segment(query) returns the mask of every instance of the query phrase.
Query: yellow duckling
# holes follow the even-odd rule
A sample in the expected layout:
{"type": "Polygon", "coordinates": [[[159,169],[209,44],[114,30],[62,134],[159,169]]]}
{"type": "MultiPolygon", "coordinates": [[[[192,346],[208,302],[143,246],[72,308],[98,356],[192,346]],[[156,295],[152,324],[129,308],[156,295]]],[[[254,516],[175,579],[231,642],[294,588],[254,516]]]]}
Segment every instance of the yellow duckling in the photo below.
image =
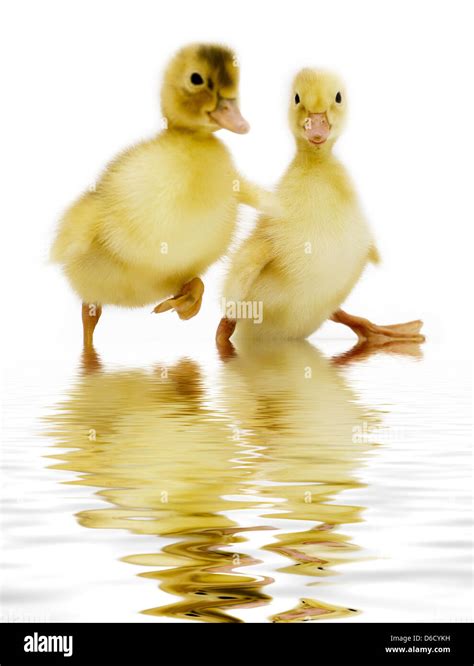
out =
{"type": "Polygon", "coordinates": [[[170,63],[164,77],[161,95],[166,128],[154,138],[134,146],[122,153],[107,167],[94,191],[85,193],[65,214],[60,224],[51,252],[52,260],[61,264],[70,283],[83,302],[82,312],[85,347],[91,347],[93,334],[104,304],[138,307],[153,303],[171,294],[176,295],[158,305],[154,311],[161,312],[174,308],[182,319],[188,319],[199,312],[204,286],[199,276],[224,253],[230,242],[235,227],[237,206],[240,202],[259,207],[266,193],[243,179],[238,173],[224,144],[213,135],[216,130],[223,128],[242,134],[250,130],[237,105],[239,72],[235,55],[227,47],[195,43],[180,50],[170,63]]]}
{"type": "Polygon", "coordinates": [[[342,83],[337,76],[320,70],[304,69],[297,74],[293,84],[289,116],[291,129],[296,139],[297,153],[277,187],[281,216],[261,216],[254,231],[237,252],[224,287],[224,316],[218,328],[217,342],[224,346],[233,332],[238,319],[238,334],[247,337],[306,338],[328,319],[346,324],[356,332],[359,339],[382,343],[393,339],[422,341],[420,321],[390,326],[378,326],[365,319],[352,316],[339,309],[359,279],[367,263],[380,261],[372,233],[366,221],[345,168],[332,153],[333,146],[343,127],[347,109],[346,94],[342,83]]]}

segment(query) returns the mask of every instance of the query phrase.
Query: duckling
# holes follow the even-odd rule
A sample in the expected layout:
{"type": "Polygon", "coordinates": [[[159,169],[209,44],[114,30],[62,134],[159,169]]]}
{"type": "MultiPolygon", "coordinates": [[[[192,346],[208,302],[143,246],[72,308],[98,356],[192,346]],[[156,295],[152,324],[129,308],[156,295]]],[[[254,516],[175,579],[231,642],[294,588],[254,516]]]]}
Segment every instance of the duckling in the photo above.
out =
{"type": "Polygon", "coordinates": [[[154,312],[159,313],[174,309],[182,320],[196,315],[200,309],[204,287],[200,275],[225,252],[231,240],[236,222],[237,205],[241,202],[256,207],[264,204],[266,193],[240,176],[226,147],[214,134],[220,127],[244,135],[250,127],[240,113],[238,102],[239,67],[234,53],[228,47],[211,44],[192,44],[181,49],[171,61],[165,73],[161,93],[162,109],[165,127],[157,136],[125,150],[106,168],[95,189],[84,194],[67,210],[60,223],[51,251],[51,259],[61,265],[73,289],[81,297],[85,349],[92,346],[94,330],[105,304],[127,307],[141,307],[175,294],[155,307],[154,312]]]}
{"type": "Polygon", "coordinates": [[[360,341],[367,340],[379,345],[394,339],[420,342],[425,339],[419,333],[422,322],[416,321],[390,326],[378,326],[363,318],[352,316],[340,309],[369,262],[378,263],[379,256],[371,230],[363,214],[354,188],[344,167],[332,152],[335,141],[342,132],[347,111],[346,93],[343,84],[335,74],[315,69],[303,69],[294,79],[289,113],[290,125],[296,141],[297,153],[277,187],[281,215],[261,215],[253,232],[236,253],[225,283],[223,303],[224,315],[216,335],[218,345],[226,345],[239,319],[238,334],[247,337],[305,338],[315,331],[328,319],[347,325],[356,333],[360,341]],[[255,309],[262,310],[256,318],[255,309]]]}

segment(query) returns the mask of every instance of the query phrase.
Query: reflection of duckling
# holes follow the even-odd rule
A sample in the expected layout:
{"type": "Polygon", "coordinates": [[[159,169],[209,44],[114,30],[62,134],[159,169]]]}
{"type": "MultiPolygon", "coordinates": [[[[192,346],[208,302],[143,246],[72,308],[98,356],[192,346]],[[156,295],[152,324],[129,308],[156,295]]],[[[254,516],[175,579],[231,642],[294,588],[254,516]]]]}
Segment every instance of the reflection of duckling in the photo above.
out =
{"type": "Polygon", "coordinates": [[[223,342],[231,336],[237,319],[239,335],[256,337],[305,338],[330,318],[351,327],[359,338],[382,342],[392,339],[423,341],[423,337],[419,335],[420,321],[381,327],[361,318],[353,317],[338,309],[359,279],[367,263],[378,261],[378,252],[345,169],[332,153],[333,144],[341,132],[346,113],[346,96],[342,83],[333,75],[318,70],[304,69],[297,75],[294,82],[290,111],[290,121],[297,145],[297,154],[279,184],[278,193],[283,213],[281,217],[262,216],[253,233],[237,252],[225,285],[226,315],[219,326],[217,340],[223,342]],[[253,323],[243,304],[263,303],[263,323],[253,323]]]}
{"type": "MultiPolygon", "coordinates": [[[[301,530],[280,534],[265,549],[290,559],[292,563],[279,571],[313,577],[320,588],[327,577],[333,575],[335,566],[360,559],[359,548],[340,532],[342,525],[361,522],[362,507],[336,502],[339,492],[361,486],[354,471],[362,462],[371,446],[366,435],[378,421],[377,415],[359,405],[357,397],[345,383],[342,374],[307,341],[258,341],[242,340],[237,354],[224,363],[219,393],[222,407],[233,421],[238,432],[245,433],[246,441],[259,446],[262,463],[248,481],[248,492],[266,502],[279,498],[272,513],[267,512],[265,518],[301,521],[301,530]]],[[[335,607],[318,600],[303,600],[297,607],[271,618],[279,622],[297,622],[349,616],[355,613],[353,607],[335,607]]]]}
{"type": "MultiPolygon", "coordinates": [[[[337,484],[357,487],[353,473],[355,465],[368,448],[354,434],[365,424],[377,421],[376,416],[358,404],[357,397],[344,381],[342,373],[308,341],[252,341],[242,340],[237,355],[223,363],[219,389],[219,403],[238,431],[245,433],[248,442],[265,446],[268,463],[261,468],[266,479],[272,482],[309,482],[313,496],[326,496],[329,488],[334,491],[332,482],[337,479],[337,484]]],[[[325,507],[318,503],[303,505],[295,508],[299,518],[319,520],[312,512],[319,512],[319,518],[327,524],[326,510],[332,513],[333,523],[339,522],[335,505],[325,507]]],[[[299,502],[308,488],[292,486],[279,488],[287,499],[294,498],[299,502]]],[[[354,514],[354,507],[348,507],[342,522],[349,522],[354,514]]],[[[261,491],[272,496],[273,488],[261,491]]]]}
{"type": "Polygon", "coordinates": [[[162,109],[168,126],[156,137],[128,149],[109,165],[93,192],[87,192],[67,211],[62,220],[51,253],[52,259],[61,264],[70,283],[83,300],[84,346],[90,346],[103,303],[136,308],[152,303],[170,294],[177,294],[155,308],[156,313],[174,308],[182,319],[188,319],[199,312],[204,287],[199,275],[221,256],[229,245],[236,221],[236,209],[239,202],[257,206],[265,194],[238,175],[226,146],[212,134],[221,127],[239,133],[248,132],[248,125],[241,115],[237,105],[239,71],[233,53],[225,47],[197,44],[182,49],[171,62],[165,74],[162,90],[162,109]]]}
{"type": "MultiPolygon", "coordinates": [[[[361,521],[361,507],[336,501],[340,491],[359,487],[356,470],[369,446],[353,434],[375,419],[362,408],[336,368],[305,340],[251,346],[224,364],[216,385],[217,395],[207,394],[200,367],[190,359],[157,370],[102,371],[97,355],[70,394],[49,419],[59,449],[56,468],[77,472],[76,483],[97,489],[106,506],[80,511],[76,517],[85,528],[128,530],[133,533],[168,537],[167,543],[157,552],[127,554],[121,560],[153,569],[140,575],[160,583],[161,590],[181,597],[170,605],[157,605],[144,611],[148,614],[211,621],[238,621],[230,613],[235,609],[271,603],[270,593],[275,568],[272,563],[265,575],[254,551],[246,552],[245,533],[269,534],[260,552],[287,558],[288,566],[278,571],[311,576],[319,585],[340,563],[353,561],[359,550],[340,530],[342,525],[361,521]],[[280,530],[279,520],[294,521],[295,531],[280,530]],[[259,563],[258,574],[250,568],[259,563]]],[[[301,596],[308,596],[301,577],[301,596]]],[[[346,607],[337,612],[349,614],[346,607]]],[[[319,607],[330,608],[318,600],[319,607]]]]}
{"type": "Polygon", "coordinates": [[[117,512],[118,524],[114,518],[114,509],[93,511],[81,518],[91,526],[111,527],[115,525],[145,532],[152,526],[152,534],[156,522],[140,523],[127,519],[143,507],[150,511],[157,511],[162,534],[170,534],[199,525],[224,529],[234,525],[224,516],[212,516],[219,506],[217,478],[224,484],[231,484],[232,470],[227,473],[226,464],[232,453],[221,446],[222,440],[229,441],[229,428],[225,420],[216,417],[205,407],[203,382],[199,366],[193,360],[183,359],[173,366],[158,368],[152,373],[144,370],[98,371],[83,376],[54,419],[54,435],[62,441],[60,445],[77,449],[59,457],[68,461],[66,467],[87,473],[91,485],[108,487],[102,495],[123,508],[117,512]],[[206,472],[205,480],[197,474],[196,485],[181,477],[181,472],[186,476],[191,469],[200,470],[204,465],[206,472]],[[197,502],[209,518],[203,522],[193,513],[197,502]],[[212,456],[205,455],[212,449],[212,456]]]}
{"type": "Polygon", "coordinates": [[[185,358],[171,367],[158,368],[153,372],[138,370],[113,372],[101,369],[100,359],[95,355],[93,367],[87,364],[89,370],[74,387],[69,397],[49,420],[53,425],[52,434],[61,449],[70,449],[55,456],[59,461],[55,468],[71,470],[81,475],[75,483],[101,488],[100,495],[108,504],[105,508],[81,511],[76,517],[84,527],[100,529],[125,529],[137,534],[167,536],[170,541],[160,552],[129,554],[122,560],[141,566],[167,568],[140,574],[147,578],[160,581],[162,590],[182,598],[172,604],[142,611],[152,615],[222,622],[236,620],[225,612],[234,607],[267,603],[270,598],[261,590],[272,580],[238,572],[239,568],[256,562],[238,551],[242,530],[224,511],[240,508],[241,504],[223,497],[237,494],[243,471],[232,462],[241,446],[232,441],[229,424],[224,415],[213,412],[207,405],[201,370],[194,361],[185,358]],[[232,546],[237,552],[221,551],[232,546]]]}

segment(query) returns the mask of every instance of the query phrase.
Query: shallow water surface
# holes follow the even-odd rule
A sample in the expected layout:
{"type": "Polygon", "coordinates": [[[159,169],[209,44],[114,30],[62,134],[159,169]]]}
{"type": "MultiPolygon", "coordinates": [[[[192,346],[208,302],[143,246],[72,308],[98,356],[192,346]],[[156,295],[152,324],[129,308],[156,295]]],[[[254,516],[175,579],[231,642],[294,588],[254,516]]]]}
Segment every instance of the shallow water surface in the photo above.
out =
{"type": "Polygon", "coordinates": [[[4,447],[2,620],[275,622],[333,621],[472,621],[471,514],[470,368],[428,344],[423,356],[380,353],[360,358],[319,350],[308,341],[239,349],[235,357],[207,362],[189,357],[126,368],[90,355],[74,367],[63,364],[11,369],[5,410],[6,442],[4,447]]]}

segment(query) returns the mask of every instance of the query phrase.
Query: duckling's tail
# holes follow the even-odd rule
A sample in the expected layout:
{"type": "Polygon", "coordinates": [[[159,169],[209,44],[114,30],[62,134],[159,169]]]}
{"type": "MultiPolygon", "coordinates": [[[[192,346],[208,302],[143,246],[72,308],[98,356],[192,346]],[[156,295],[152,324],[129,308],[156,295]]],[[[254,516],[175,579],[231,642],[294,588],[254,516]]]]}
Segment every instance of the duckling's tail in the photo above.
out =
{"type": "Polygon", "coordinates": [[[66,264],[72,259],[86,253],[89,249],[96,232],[98,216],[98,204],[93,195],[95,193],[86,193],[68,209],[62,218],[57,229],[56,236],[50,251],[49,260],[54,263],[66,264]]]}

